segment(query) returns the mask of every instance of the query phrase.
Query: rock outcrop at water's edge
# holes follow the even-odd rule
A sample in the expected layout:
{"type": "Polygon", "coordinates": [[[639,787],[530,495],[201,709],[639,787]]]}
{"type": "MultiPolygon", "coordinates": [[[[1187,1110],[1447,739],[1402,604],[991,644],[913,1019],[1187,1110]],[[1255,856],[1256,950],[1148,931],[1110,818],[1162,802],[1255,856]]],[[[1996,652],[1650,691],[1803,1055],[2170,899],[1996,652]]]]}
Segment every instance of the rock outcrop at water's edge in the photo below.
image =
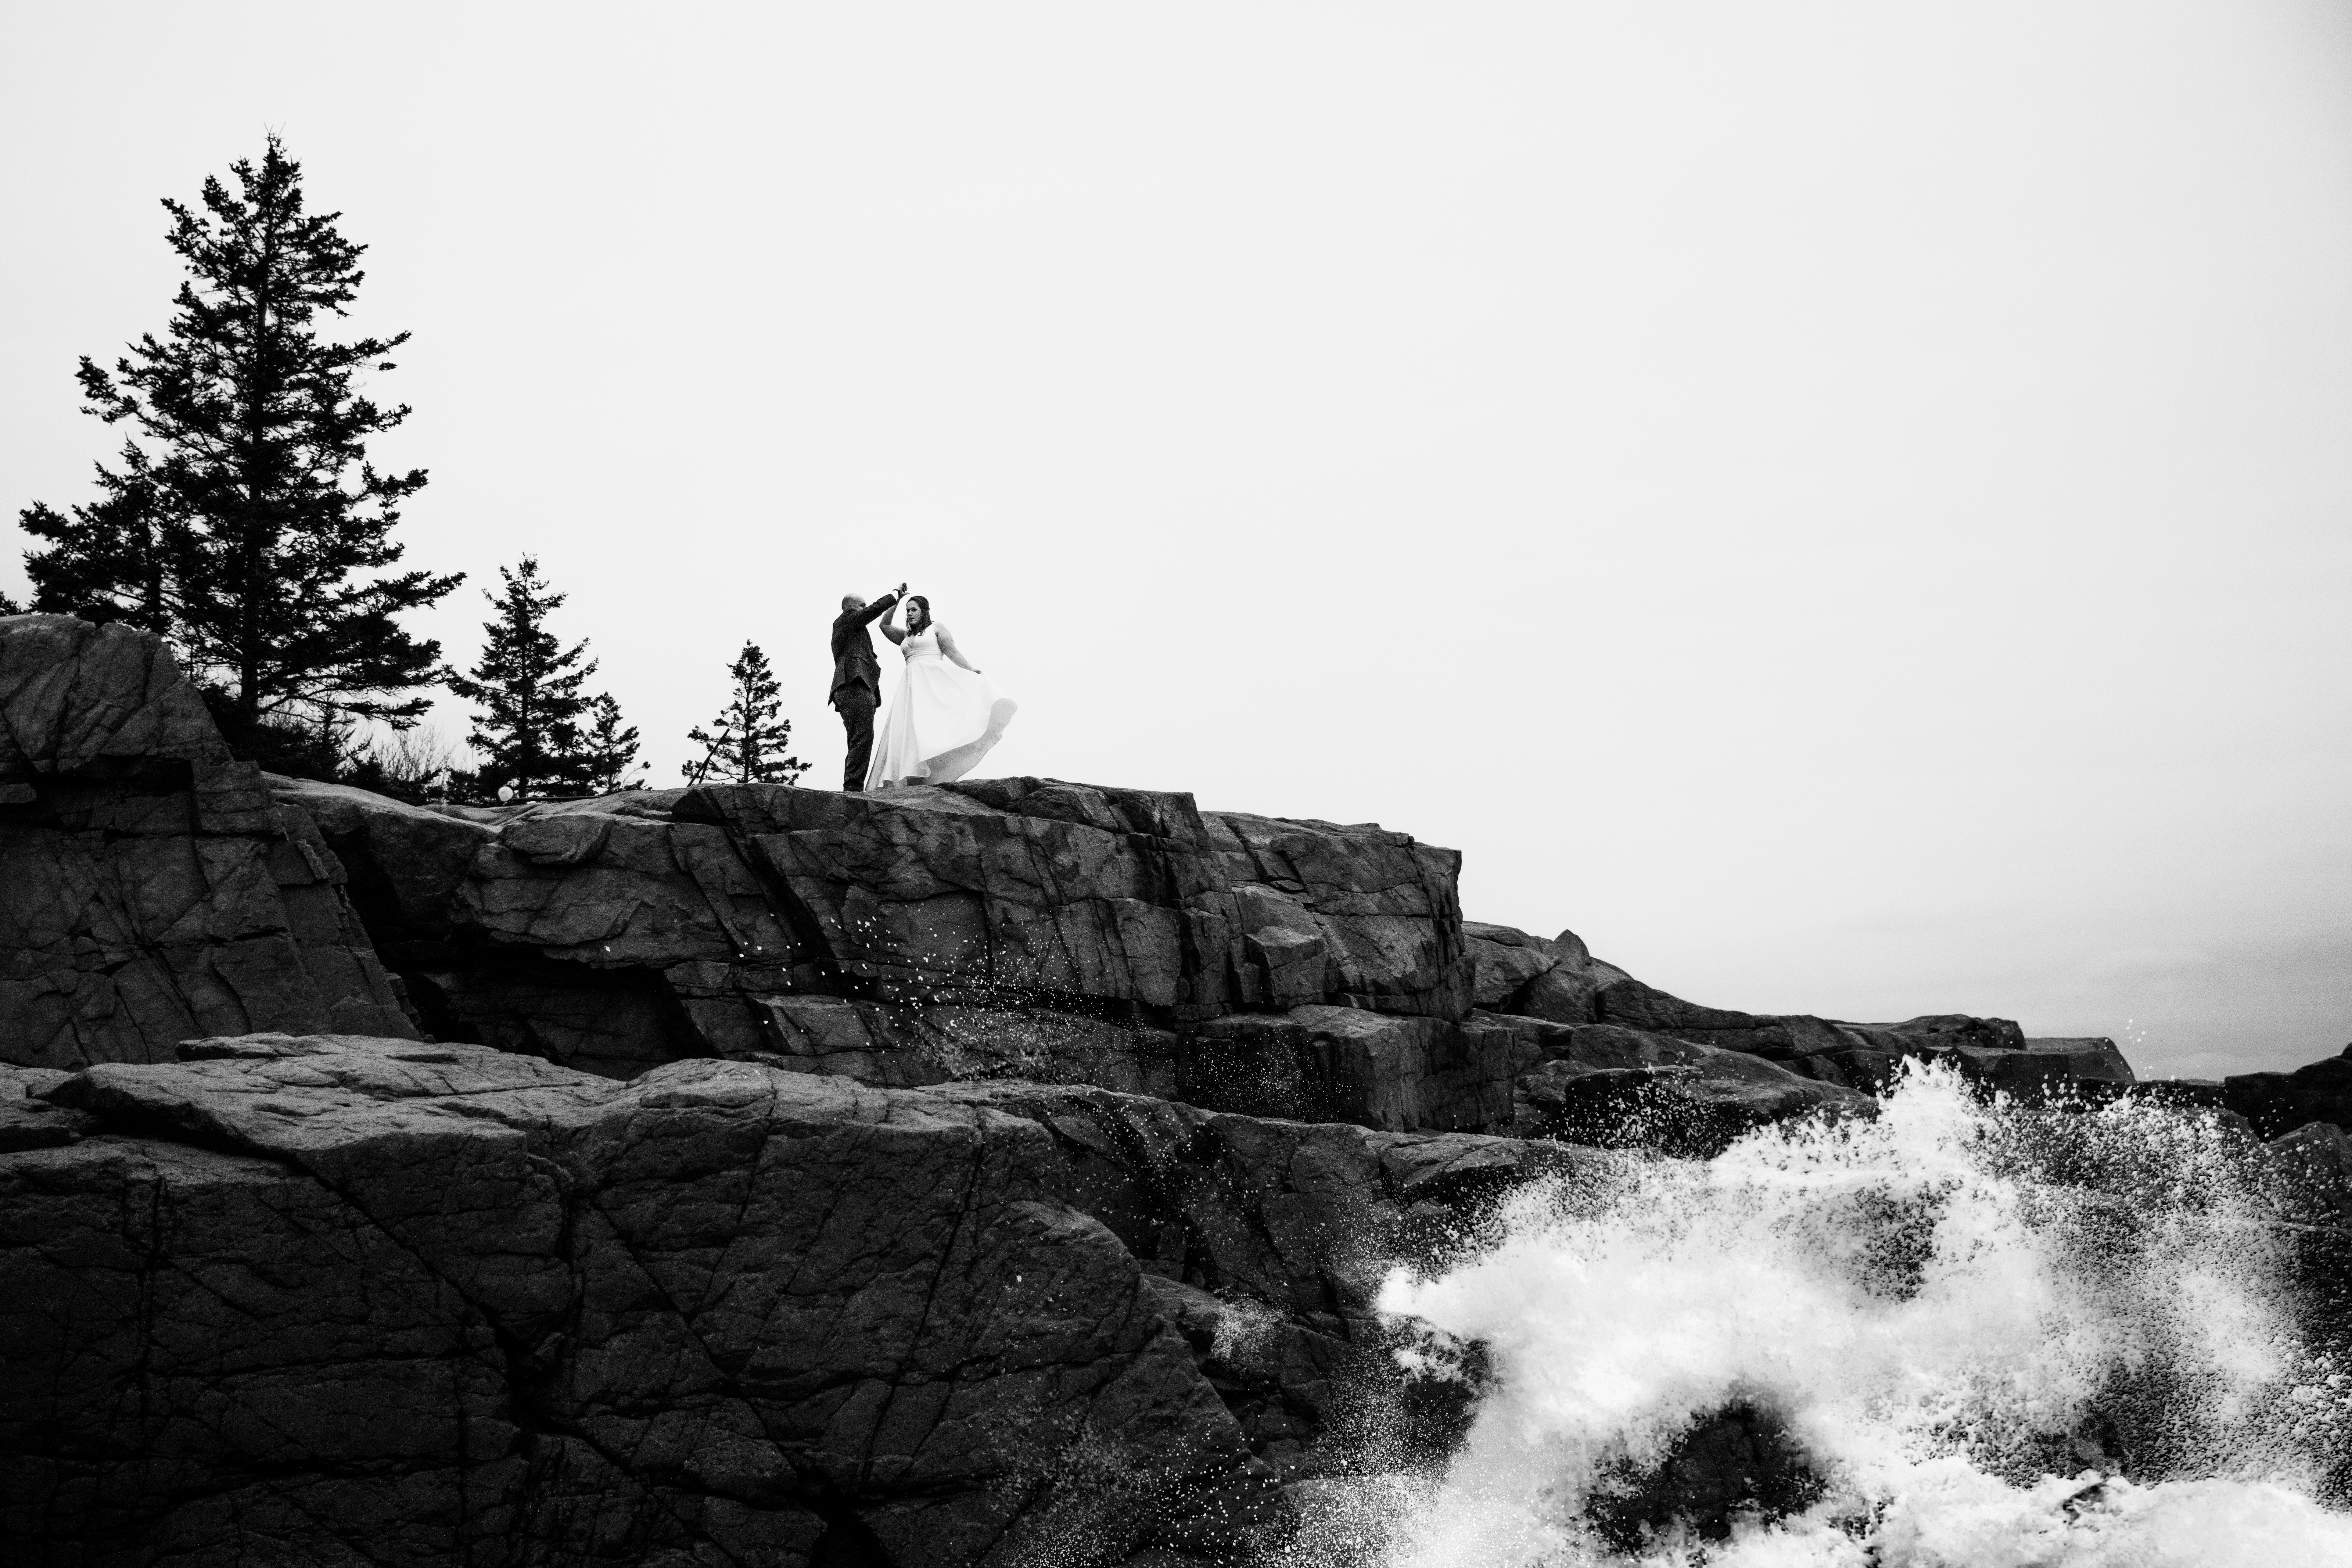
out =
{"type": "Polygon", "coordinates": [[[1780,1064],[1799,1077],[1873,1091],[1884,1088],[1901,1059],[1948,1060],[1969,1077],[2000,1089],[2032,1094],[2062,1083],[2118,1089],[2135,1082],[2133,1072],[2111,1040],[2103,1039],[2028,1039],[2012,1021],[1951,1015],[1922,1016],[1894,1024],[1848,1023],[1811,1016],[1753,1015],[1692,1004],[1647,985],[1615,966],[1595,959],[1572,931],[1549,942],[1505,927],[1465,922],[1465,931],[1474,958],[1474,998],[1480,1008],[1570,1026],[1606,1025],[1651,1036],[1731,1050],[1780,1064]]]}
{"type": "MultiPolygon", "coordinates": [[[[1705,1155],[1762,1123],[1864,1115],[1903,1058],[1948,1061],[1989,1089],[2090,1100],[2137,1090],[2110,1042],[2029,1040],[2006,1021],[1936,1015],[1885,1026],[1698,1007],[1594,958],[1582,942],[1463,921],[1454,853],[1385,829],[1200,810],[1188,795],[1015,778],[855,795],[764,785],[661,791],[502,808],[419,807],[238,764],[155,638],[48,616],[0,621],[0,1532],[31,1562],[1007,1563],[1084,1539],[1102,1562],[1230,1561],[1283,1539],[1297,1500],[1335,1473],[1445,1451],[1464,1420],[1469,1384],[1404,1380],[1371,1300],[1383,1269],[1460,1247],[1493,1197],[1545,1173],[1591,1190],[1654,1152],[1705,1155]]],[[[2283,1131],[2342,1105],[2328,1064],[2298,1075],[2170,1089],[2283,1131]]],[[[2343,1184],[2344,1135],[2323,1126],[2280,1141],[2281,1155],[2343,1184]]]]}
{"type": "Polygon", "coordinates": [[[2267,1072],[2237,1075],[2221,1081],[2218,1098],[2231,1110],[2246,1118],[2259,1135],[2273,1138],[2315,1121],[2352,1130],[2352,1045],[2340,1054],[2285,1073],[2267,1072]]]}

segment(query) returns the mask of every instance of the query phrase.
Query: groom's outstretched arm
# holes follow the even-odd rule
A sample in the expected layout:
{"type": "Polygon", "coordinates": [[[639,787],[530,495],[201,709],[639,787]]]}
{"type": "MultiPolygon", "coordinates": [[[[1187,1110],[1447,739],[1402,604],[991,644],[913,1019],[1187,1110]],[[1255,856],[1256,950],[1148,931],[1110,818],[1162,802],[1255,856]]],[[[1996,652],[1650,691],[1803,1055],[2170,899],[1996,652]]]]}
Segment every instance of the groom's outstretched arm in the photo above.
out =
{"type": "Polygon", "coordinates": [[[895,590],[856,613],[851,624],[856,626],[866,626],[894,606],[899,596],[895,590]]]}

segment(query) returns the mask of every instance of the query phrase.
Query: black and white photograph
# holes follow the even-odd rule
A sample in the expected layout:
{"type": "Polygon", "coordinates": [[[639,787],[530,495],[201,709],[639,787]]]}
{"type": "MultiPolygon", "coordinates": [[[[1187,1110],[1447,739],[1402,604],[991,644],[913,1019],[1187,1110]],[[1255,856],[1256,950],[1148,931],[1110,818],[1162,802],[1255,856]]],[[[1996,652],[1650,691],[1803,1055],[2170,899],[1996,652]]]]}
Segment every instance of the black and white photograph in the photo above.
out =
{"type": "Polygon", "coordinates": [[[2352,0],[1273,0],[299,5],[286,0],[0,1],[0,1565],[44,1568],[2352,1568],[2352,0]]]}

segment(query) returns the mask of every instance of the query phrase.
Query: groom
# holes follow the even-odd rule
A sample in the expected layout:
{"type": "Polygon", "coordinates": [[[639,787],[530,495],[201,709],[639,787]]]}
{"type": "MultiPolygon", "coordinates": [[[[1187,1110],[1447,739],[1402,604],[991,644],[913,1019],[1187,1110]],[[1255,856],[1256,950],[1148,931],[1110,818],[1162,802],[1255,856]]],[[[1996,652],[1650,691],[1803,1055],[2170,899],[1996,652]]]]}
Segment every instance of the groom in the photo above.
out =
{"type": "Polygon", "coordinates": [[[904,583],[872,605],[855,594],[844,596],[841,614],[833,624],[831,644],[835,663],[835,675],[829,700],[839,713],[848,736],[843,787],[847,792],[862,791],[869,763],[875,714],[879,703],[879,668],[866,626],[888,611],[907,593],[904,583]]]}

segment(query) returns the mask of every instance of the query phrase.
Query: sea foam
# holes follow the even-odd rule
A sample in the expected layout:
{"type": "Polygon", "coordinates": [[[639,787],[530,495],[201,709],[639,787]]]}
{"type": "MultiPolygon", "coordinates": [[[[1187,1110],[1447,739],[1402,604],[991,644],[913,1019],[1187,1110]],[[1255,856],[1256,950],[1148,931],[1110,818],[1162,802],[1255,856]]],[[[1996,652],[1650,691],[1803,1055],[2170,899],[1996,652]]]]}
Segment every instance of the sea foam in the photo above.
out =
{"type": "Polygon", "coordinates": [[[1911,1066],[1871,1121],[1761,1130],[1709,1162],[1629,1159],[1612,1181],[1531,1185],[1506,1201],[1486,1233],[1438,1272],[1392,1272],[1380,1304],[1414,1340],[1405,1356],[1432,1376],[1479,1366],[1480,1401],[1465,1441],[1441,1473],[1374,1475],[1324,1487],[1291,1557],[1297,1564],[1381,1563],[1392,1568],[1706,1563],[1720,1568],[1983,1568],[2352,1564],[2352,1515],[2336,1510],[2352,1442],[2352,1381],[2312,1296],[2291,1195],[2261,1150],[2204,1115],[2137,1102],[2060,1110],[1978,1101],[1954,1073],[1911,1066]],[[1692,1426],[1729,1408],[1768,1411],[1810,1469],[1818,1500],[1780,1520],[1737,1517],[1727,1540],[1699,1541],[1667,1526],[1632,1543],[1596,1529],[1597,1506],[1667,1458],[1692,1426]]]}

